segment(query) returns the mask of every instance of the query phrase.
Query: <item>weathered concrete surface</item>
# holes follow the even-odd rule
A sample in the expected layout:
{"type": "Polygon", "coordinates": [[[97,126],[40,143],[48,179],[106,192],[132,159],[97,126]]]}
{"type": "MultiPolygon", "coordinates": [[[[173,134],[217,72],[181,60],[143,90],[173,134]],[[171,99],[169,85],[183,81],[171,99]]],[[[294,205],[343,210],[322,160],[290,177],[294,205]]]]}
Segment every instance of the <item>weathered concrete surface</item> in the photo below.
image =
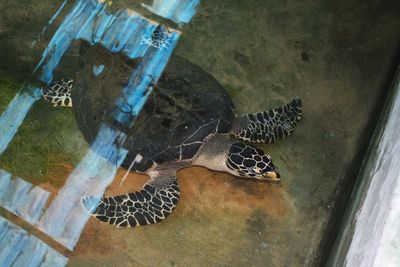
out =
{"type": "MultiPolygon", "coordinates": [[[[213,172],[199,168],[191,168],[178,173],[182,191],[182,198],[175,212],[161,224],[130,230],[122,230],[91,220],[87,226],[75,251],[69,254],[71,266],[309,266],[316,262],[321,240],[333,213],[333,208],[341,196],[343,181],[356,177],[346,176],[359,149],[365,146],[365,131],[380,97],[383,82],[400,36],[400,9],[398,1],[370,1],[368,5],[361,1],[334,1],[208,0],[201,3],[198,14],[185,29],[176,53],[187,58],[215,76],[229,92],[239,112],[262,110],[282,104],[295,96],[302,96],[304,103],[304,119],[293,136],[273,145],[263,146],[271,154],[283,177],[281,185],[260,184],[237,179],[226,174],[213,172]]],[[[77,162],[73,152],[78,151],[82,140],[70,112],[57,110],[53,112],[44,104],[38,104],[27,119],[22,130],[0,160],[0,168],[22,172],[32,163],[42,167],[49,172],[39,179],[48,191],[56,192],[77,162]],[[51,137],[52,131],[58,140],[41,143],[37,140],[51,137]],[[32,137],[36,144],[29,143],[32,137]],[[54,130],[57,120],[59,127],[54,130]],[[42,156],[41,145],[45,148],[42,156]]],[[[0,10],[7,10],[0,18],[0,72],[20,81],[26,78],[54,28],[50,26],[49,31],[32,51],[29,46],[56,9],[56,1],[20,1],[2,0],[0,10]]],[[[123,186],[119,187],[120,178],[125,172],[120,170],[119,177],[107,191],[109,195],[138,189],[147,180],[144,176],[130,175],[123,186]]],[[[130,2],[114,0],[119,5],[130,2]]]]}
{"type": "Polygon", "coordinates": [[[400,227],[399,191],[400,187],[398,158],[398,133],[400,125],[399,107],[400,99],[400,70],[398,66],[391,84],[391,88],[384,104],[384,108],[377,124],[365,158],[347,206],[340,229],[336,235],[334,245],[329,256],[328,266],[399,266],[400,262],[399,246],[400,242],[400,227]]]}

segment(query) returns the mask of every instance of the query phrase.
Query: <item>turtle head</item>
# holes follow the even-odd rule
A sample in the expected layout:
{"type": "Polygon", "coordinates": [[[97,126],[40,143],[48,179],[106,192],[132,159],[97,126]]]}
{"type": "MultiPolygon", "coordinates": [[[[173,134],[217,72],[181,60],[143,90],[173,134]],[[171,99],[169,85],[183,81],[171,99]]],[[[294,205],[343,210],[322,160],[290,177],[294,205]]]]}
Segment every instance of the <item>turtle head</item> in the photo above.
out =
{"type": "Polygon", "coordinates": [[[229,169],[231,174],[241,177],[246,178],[253,178],[261,180],[272,181],[280,181],[280,176],[277,170],[272,161],[271,157],[262,150],[254,146],[242,143],[235,143],[230,146],[229,153],[226,163],[229,169]]]}

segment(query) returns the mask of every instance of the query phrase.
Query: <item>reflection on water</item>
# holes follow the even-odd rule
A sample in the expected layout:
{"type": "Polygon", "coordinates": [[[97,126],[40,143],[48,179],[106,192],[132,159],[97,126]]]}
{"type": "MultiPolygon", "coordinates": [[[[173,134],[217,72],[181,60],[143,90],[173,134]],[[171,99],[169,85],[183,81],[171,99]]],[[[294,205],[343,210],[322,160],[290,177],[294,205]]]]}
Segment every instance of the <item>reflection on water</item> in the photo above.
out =
{"type": "MultiPolygon", "coordinates": [[[[130,81],[124,88],[120,88],[122,95],[116,102],[116,107],[112,115],[117,121],[129,127],[134,126],[134,120],[139,113],[151,91],[166,65],[180,35],[179,31],[171,30],[165,35],[167,45],[157,46],[152,45],[152,33],[160,28],[153,22],[130,10],[122,10],[115,15],[109,14],[106,10],[107,4],[99,3],[89,0],[78,0],[55,33],[34,72],[39,72],[39,79],[49,85],[52,81],[54,72],[73,40],[83,39],[93,45],[97,43],[101,44],[112,52],[123,52],[130,58],[142,57],[141,62],[137,69],[133,71],[130,81]]],[[[38,228],[55,239],[69,249],[73,249],[89,217],[80,204],[81,197],[88,195],[102,196],[106,187],[112,182],[118,168],[125,158],[127,151],[121,149],[119,144],[125,139],[124,134],[117,129],[107,125],[103,125],[90,149],[76,168],[70,175],[65,184],[38,222],[38,228]]],[[[43,210],[43,206],[48,197],[45,191],[36,190],[29,184],[20,179],[10,180],[11,175],[4,172],[0,184],[3,189],[7,189],[0,203],[10,211],[20,216],[32,224],[36,224],[43,210]],[[35,202],[36,192],[40,193],[39,202],[35,202]],[[34,203],[38,205],[28,206],[34,203]]],[[[32,106],[42,96],[39,89],[27,86],[32,92],[23,92],[17,95],[0,119],[1,125],[1,152],[5,150],[32,106]]],[[[198,1],[181,3],[176,0],[172,7],[167,3],[157,3],[154,7],[163,14],[174,18],[179,22],[187,22],[194,14],[198,1]]],[[[36,253],[34,249],[28,250],[29,243],[23,245],[11,243],[1,249],[0,257],[10,249],[18,253],[18,248],[24,250],[25,254],[17,254],[11,261],[22,262],[27,253],[36,253]]],[[[8,235],[13,235],[12,230],[7,230],[4,225],[2,231],[6,234],[0,238],[0,242],[5,242],[8,235]]],[[[59,10],[48,23],[51,24],[67,3],[65,1],[59,10]]],[[[66,264],[65,260],[53,262],[54,266],[60,266],[66,264]]],[[[3,259],[8,260],[11,256],[5,254],[3,259]]],[[[24,232],[20,232],[21,238],[26,238],[24,232]]],[[[40,266],[41,262],[30,266],[40,266]]],[[[5,262],[6,266],[13,262],[5,262]]]]}
{"type": "Polygon", "coordinates": [[[175,22],[179,24],[188,23],[192,18],[195,15],[197,6],[200,4],[200,0],[154,0],[152,5],[147,5],[143,3],[142,5],[152,12],[162,17],[170,19],[175,22]]]}
{"type": "MultiPolygon", "coordinates": [[[[72,250],[79,239],[81,233],[90,215],[85,211],[81,205],[81,198],[88,195],[102,196],[107,186],[112,182],[118,168],[125,158],[127,152],[114,143],[122,134],[108,127],[103,127],[89,150],[79,164],[69,176],[65,184],[42,217],[39,223],[39,229],[46,233],[62,244],[66,247],[72,250]]],[[[94,206],[99,203],[93,203],[94,206]]]]}
{"type": "Polygon", "coordinates": [[[33,187],[33,185],[18,177],[13,179],[11,174],[3,170],[0,170],[0,206],[4,208],[33,225],[37,223],[44,210],[46,202],[47,202],[50,195],[49,192],[37,186],[33,187]]]}
{"type": "Polygon", "coordinates": [[[65,266],[69,260],[55,251],[43,242],[17,226],[0,217],[0,266],[35,266],[50,267],[65,266]]]}
{"type": "Polygon", "coordinates": [[[27,85],[21,92],[17,94],[0,117],[0,155],[7,147],[15,135],[19,127],[22,123],[34,103],[41,98],[42,94],[40,89],[29,85],[27,85]]]}

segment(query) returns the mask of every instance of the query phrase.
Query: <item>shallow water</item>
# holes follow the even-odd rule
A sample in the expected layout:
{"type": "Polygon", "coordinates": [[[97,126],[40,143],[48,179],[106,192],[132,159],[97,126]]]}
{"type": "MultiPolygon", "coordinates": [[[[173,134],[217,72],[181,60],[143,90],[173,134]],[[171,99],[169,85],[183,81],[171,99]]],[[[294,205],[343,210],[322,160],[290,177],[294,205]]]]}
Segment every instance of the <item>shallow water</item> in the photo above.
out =
{"type": "MultiPolygon", "coordinates": [[[[260,111],[281,105],[296,96],[302,97],[304,105],[303,119],[294,135],[274,144],[260,146],[270,153],[283,178],[281,184],[264,184],[237,179],[229,175],[195,167],[180,171],[178,177],[181,188],[181,199],[175,211],[163,222],[156,225],[124,230],[90,219],[74,249],[70,251],[15,217],[4,209],[0,209],[0,215],[36,235],[69,259],[69,266],[306,266],[322,263],[340,212],[351,188],[360,160],[360,154],[366,147],[385,91],[383,86],[400,38],[400,8],[397,1],[373,1],[368,4],[358,1],[270,1],[211,0],[202,1],[193,20],[181,29],[183,33],[174,52],[188,59],[213,75],[226,88],[234,103],[238,113],[260,111]]],[[[78,129],[71,109],[54,108],[40,99],[32,108],[13,139],[0,158],[0,168],[50,193],[49,205],[87,152],[87,145],[78,129]]],[[[4,112],[24,82],[32,81],[31,74],[49,41],[72,6],[73,1],[67,3],[64,9],[38,40],[39,34],[61,5],[62,1],[16,1],[2,0],[0,7],[4,12],[0,18],[0,112],[4,112]]],[[[148,177],[131,173],[120,187],[125,171],[120,168],[106,194],[113,195],[139,190],[148,177]]],[[[143,2],[149,5],[151,1],[115,1],[110,10],[131,7],[154,19],[159,19],[139,5],[143,2]]],[[[77,52],[72,48],[63,63],[63,72],[73,72],[74,62],[69,60],[77,52]]]]}

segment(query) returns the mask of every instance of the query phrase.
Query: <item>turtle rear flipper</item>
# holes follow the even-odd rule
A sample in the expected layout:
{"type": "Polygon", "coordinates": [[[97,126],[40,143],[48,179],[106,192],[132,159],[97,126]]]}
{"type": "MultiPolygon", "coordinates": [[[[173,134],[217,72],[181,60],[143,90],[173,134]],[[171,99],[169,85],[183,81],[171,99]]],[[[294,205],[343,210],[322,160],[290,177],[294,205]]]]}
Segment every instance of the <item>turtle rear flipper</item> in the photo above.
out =
{"type": "Polygon", "coordinates": [[[244,114],[237,118],[234,123],[231,132],[232,135],[241,140],[255,143],[272,143],[281,139],[291,134],[295,129],[302,116],[302,103],[300,98],[295,98],[289,103],[283,106],[263,112],[244,114]]]}
{"type": "Polygon", "coordinates": [[[72,107],[71,92],[72,86],[74,81],[70,79],[66,80],[62,79],[61,81],[55,82],[53,83],[49,86],[42,89],[44,99],[49,102],[53,104],[54,107],[72,107]]]}
{"type": "Polygon", "coordinates": [[[176,170],[154,172],[155,174],[149,182],[145,184],[142,190],[124,195],[105,198],[100,199],[92,196],[82,198],[82,204],[89,213],[101,221],[107,222],[121,228],[132,227],[150,224],[154,224],[166,218],[172,211],[175,207],[180,197],[180,192],[178,183],[176,177],[176,170]]]}

